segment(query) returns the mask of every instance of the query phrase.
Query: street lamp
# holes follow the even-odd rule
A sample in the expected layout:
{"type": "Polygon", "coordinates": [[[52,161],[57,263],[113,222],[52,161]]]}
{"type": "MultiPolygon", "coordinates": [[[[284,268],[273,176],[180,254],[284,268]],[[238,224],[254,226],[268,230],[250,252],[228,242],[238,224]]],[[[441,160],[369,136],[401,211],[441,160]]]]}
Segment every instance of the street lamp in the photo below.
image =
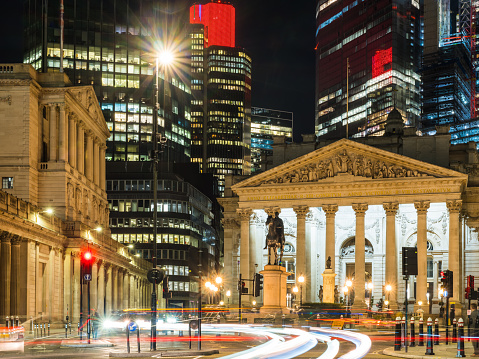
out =
{"type": "Polygon", "coordinates": [[[387,310],[389,310],[389,306],[388,306],[390,302],[390,300],[389,295],[392,289],[392,286],[389,284],[387,284],[385,288],[387,295],[387,310]]]}
{"type": "Polygon", "coordinates": [[[229,302],[231,294],[231,292],[232,291],[228,290],[226,291],[226,295],[228,299],[228,308],[229,306],[229,302]]]}
{"type": "Polygon", "coordinates": [[[347,302],[346,307],[347,313],[349,313],[349,308],[348,310],[350,300],[350,296],[349,293],[350,289],[348,288],[352,287],[352,281],[348,279],[347,278],[345,285],[345,290],[347,302]]]}
{"type": "Polygon", "coordinates": [[[294,302],[296,302],[296,296],[298,292],[298,287],[296,286],[294,286],[292,290],[293,290],[294,296],[294,302]]]}
{"type": "MultiPolygon", "coordinates": [[[[152,258],[153,262],[153,269],[156,269],[157,265],[157,215],[158,217],[157,208],[158,200],[157,196],[158,174],[158,129],[159,91],[159,64],[163,65],[164,75],[164,106],[164,118],[166,114],[166,86],[168,81],[167,78],[167,67],[173,60],[173,56],[171,52],[164,51],[156,57],[155,77],[156,77],[154,93],[155,93],[154,109],[153,114],[153,132],[152,136],[153,142],[153,150],[151,154],[153,177],[153,184],[152,188],[153,192],[153,224],[153,254],[152,258]]],[[[157,322],[157,306],[156,279],[153,282],[153,288],[151,296],[151,349],[156,351],[156,340],[157,334],[156,330],[157,322]]]]}
{"type": "Polygon", "coordinates": [[[302,307],[302,283],[304,283],[305,279],[303,275],[300,275],[298,279],[298,280],[300,284],[300,307],[302,307]]]}
{"type": "MultiPolygon", "coordinates": [[[[373,284],[374,283],[370,282],[367,284],[368,292],[368,310],[371,311],[371,306],[372,308],[371,302],[372,294],[373,284]]],[[[369,314],[370,315],[371,315],[370,311],[369,314]]]]}

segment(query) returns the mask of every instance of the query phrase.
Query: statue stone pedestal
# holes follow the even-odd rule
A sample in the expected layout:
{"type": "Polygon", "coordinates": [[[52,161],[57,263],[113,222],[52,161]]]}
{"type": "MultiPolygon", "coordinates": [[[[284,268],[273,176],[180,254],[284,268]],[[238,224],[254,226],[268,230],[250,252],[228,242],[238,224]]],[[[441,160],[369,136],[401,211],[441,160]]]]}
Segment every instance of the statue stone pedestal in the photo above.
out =
{"type": "Polygon", "coordinates": [[[322,302],[325,303],[334,303],[335,301],[334,291],[335,287],[335,278],[336,274],[334,273],[332,269],[326,269],[322,275],[323,277],[323,298],[322,302]]]}
{"type": "Polygon", "coordinates": [[[285,314],[290,312],[287,306],[287,277],[291,274],[286,272],[284,267],[276,265],[266,265],[263,271],[259,271],[263,276],[263,305],[260,309],[260,313],[283,313],[285,314]]]}

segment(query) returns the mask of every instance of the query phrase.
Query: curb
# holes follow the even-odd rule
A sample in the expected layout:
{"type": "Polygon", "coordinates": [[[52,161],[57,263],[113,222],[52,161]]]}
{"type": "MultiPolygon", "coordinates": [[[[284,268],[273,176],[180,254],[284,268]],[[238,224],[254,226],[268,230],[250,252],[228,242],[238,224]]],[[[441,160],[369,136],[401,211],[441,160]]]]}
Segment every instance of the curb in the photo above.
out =
{"type": "Polygon", "coordinates": [[[153,352],[131,353],[124,353],[110,352],[108,357],[122,357],[127,358],[148,357],[152,357],[153,355],[157,356],[166,357],[176,357],[191,356],[208,355],[219,354],[219,350],[205,350],[201,351],[183,350],[179,350],[175,351],[157,351],[153,352]]]}
{"type": "Polygon", "coordinates": [[[457,357],[447,357],[435,355],[421,355],[407,354],[399,352],[394,351],[394,349],[388,348],[387,348],[382,351],[383,355],[385,355],[393,357],[403,358],[420,359],[454,359],[457,357]]]}
{"type": "Polygon", "coordinates": [[[60,348],[87,348],[108,347],[113,347],[114,345],[108,341],[104,340],[89,344],[85,342],[75,341],[69,343],[68,341],[64,340],[60,343],[60,348]]]}

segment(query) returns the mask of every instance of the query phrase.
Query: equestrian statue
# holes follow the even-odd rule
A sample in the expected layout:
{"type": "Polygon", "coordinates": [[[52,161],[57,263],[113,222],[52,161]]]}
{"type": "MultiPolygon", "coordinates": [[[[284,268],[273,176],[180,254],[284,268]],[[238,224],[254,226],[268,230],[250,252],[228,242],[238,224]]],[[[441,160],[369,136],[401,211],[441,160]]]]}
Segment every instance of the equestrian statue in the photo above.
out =
{"type": "Polygon", "coordinates": [[[268,230],[268,233],[266,237],[266,241],[264,249],[268,248],[268,265],[272,264],[277,265],[282,261],[283,254],[285,241],[283,220],[279,216],[279,212],[274,212],[274,215],[269,215],[266,221],[266,225],[268,230]],[[279,262],[278,259],[278,248],[280,251],[279,262]]]}

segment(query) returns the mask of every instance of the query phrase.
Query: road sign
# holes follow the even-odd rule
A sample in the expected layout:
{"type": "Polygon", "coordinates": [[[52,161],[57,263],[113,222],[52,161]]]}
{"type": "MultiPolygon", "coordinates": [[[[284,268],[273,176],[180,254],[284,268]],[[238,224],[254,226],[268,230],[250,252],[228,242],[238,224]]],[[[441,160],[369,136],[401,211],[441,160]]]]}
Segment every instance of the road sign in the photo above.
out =
{"type": "Polygon", "coordinates": [[[84,280],[87,281],[91,281],[92,277],[91,274],[84,274],[84,280]]]}
{"type": "Polygon", "coordinates": [[[137,330],[137,324],[134,322],[130,322],[128,325],[128,330],[131,332],[133,332],[137,330]]]}
{"type": "Polygon", "coordinates": [[[147,274],[147,278],[150,283],[154,283],[156,280],[156,284],[160,284],[163,280],[165,276],[165,274],[163,270],[154,268],[154,269],[149,270],[147,274]]]}

